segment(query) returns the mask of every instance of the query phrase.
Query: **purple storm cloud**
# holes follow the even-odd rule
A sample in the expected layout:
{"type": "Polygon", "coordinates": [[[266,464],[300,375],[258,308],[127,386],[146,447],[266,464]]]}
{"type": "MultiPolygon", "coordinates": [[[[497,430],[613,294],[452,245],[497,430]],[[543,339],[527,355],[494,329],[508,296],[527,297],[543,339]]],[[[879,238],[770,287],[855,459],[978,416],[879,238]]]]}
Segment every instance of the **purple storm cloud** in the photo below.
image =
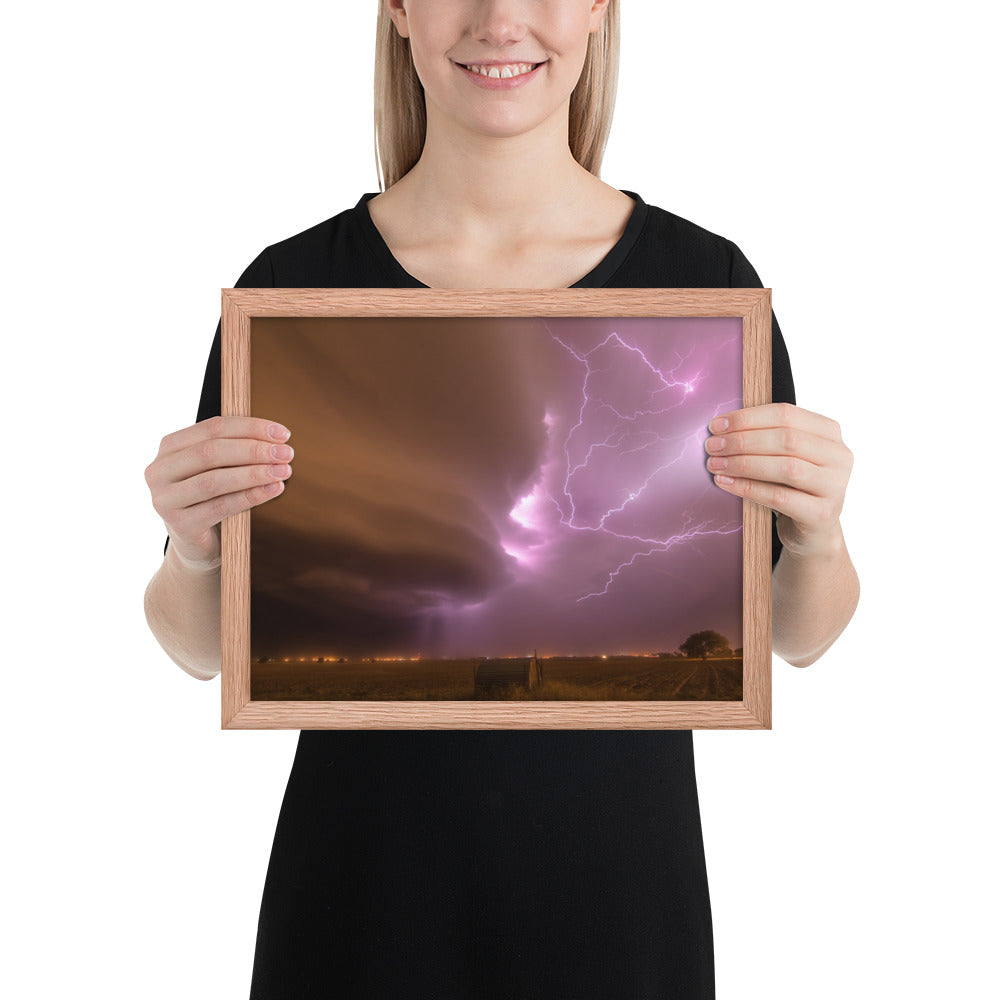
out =
{"type": "Polygon", "coordinates": [[[712,416],[741,406],[741,340],[739,319],[586,318],[254,319],[252,413],[280,420],[292,429],[295,468],[284,495],[254,511],[252,523],[252,645],[254,655],[308,654],[442,657],[609,654],[673,650],[690,633],[711,627],[742,644],[741,503],[716,487],[705,467],[704,439],[712,416]]]}

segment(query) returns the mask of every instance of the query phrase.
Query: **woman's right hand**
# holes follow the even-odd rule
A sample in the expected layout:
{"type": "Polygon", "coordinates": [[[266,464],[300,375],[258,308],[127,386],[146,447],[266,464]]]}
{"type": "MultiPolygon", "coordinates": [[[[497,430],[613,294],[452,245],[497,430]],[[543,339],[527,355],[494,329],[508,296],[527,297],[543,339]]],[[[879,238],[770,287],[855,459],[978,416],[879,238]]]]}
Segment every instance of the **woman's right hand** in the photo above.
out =
{"type": "Polygon", "coordinates": [[[155,511],[163,518],[175,555],[192,569],[213,570],[221,564],[220,522],[227,516],[247,510],[280,494],[291,471],[292,448],[285,443],[290,435],[288,429],[273,421],[253,417],[215,416],[163,437],[156,458],[144,471],[155,511]]]}

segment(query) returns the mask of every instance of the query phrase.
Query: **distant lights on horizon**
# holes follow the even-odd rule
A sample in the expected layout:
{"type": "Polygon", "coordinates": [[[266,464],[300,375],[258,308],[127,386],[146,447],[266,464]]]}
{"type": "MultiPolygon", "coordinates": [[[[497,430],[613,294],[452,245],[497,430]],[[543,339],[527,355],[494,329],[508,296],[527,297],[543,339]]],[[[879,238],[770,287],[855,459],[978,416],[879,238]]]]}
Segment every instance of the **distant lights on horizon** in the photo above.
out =
{"type": "MultiPolygon", "coordinates": [[[[371,662],[420,662],[426,660],[430,662],[457,662],[467,660],[532,658],[536,655],[532,649],[523,653],[517,654],[486,656],[475,654],[463,656],[437,657],[427,657],[423,654],[404,656],[369,655],[357,656],[342,656],[334,654],[318,654],[314,656],[284,657],[263,657],[255,659],[251,662],[315,663],[334,664],[344,662],[348,663],[371,662]]],[[[540,655],[538,659],[611,659],[621,657],[655,658],[660,656],[662,651],[620,651],[608,654],[579,653],[571,652],[540,655]]]]}

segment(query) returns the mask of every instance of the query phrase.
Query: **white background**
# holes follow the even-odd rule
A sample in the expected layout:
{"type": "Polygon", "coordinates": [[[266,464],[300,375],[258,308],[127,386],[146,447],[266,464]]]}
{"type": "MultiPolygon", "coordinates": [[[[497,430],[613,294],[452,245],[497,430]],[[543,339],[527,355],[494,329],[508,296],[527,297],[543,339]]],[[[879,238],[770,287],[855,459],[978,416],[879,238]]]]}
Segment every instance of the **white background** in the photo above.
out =
{"type": "MultiPolygon", "coordinates": [[[[835,5],[724,0],[693,4],[624,0],[619,104],[602,178],[738,242],[770,288],[793,362],[800,404],[838,419],[857,460],[843,520],[864,593],[856,619],[831,652],[805,671],[774,663],[774,731],[694,735],[713,904],[719,998],[986,996],[995,985],[996,894],[993,740],[997,697],[996,474],[996,159],[985,141],[996,128],[992,5],[848,1],[835,5]]],[[[219,731],[219,682],[195,682],[167,658],[144,625],[142,590],[159,563],[164,534],[142,477],[162,435],[192,422],[220,296],[261,249],[354,205],[363,191],[377,191],[370,117],[375,3],[179,1],[166,5],[108,2],[20,5],[5,17],[3,198],[5,513],[3,886],[6,955],[0,983],[10,997],[247,997],[263,874],[297,734],[219,731]]]]}

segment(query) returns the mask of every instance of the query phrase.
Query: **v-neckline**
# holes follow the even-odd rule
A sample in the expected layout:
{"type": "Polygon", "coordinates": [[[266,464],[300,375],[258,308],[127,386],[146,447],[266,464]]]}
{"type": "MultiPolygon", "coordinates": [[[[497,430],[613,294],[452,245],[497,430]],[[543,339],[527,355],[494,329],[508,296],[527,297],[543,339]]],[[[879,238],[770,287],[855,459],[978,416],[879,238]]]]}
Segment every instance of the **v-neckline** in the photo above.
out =
{"type": "MultiPolygon", "coordinates": [[[[624,231],[619,239],[602,259],[585,275],[568,287],[603,287],[622,264],[637,241],[648,214],[648,206],[638,193],[622,189],[622,193],[632,198],[635,204],[624,231]]],[[[403,287],[414,287],[427,288],[431,287],[418,280],[403,267],[393,254],[373,221],[366,203],[380,192],[363,193],[355,208],[362,230],[384,269],[403,287]]]]}

